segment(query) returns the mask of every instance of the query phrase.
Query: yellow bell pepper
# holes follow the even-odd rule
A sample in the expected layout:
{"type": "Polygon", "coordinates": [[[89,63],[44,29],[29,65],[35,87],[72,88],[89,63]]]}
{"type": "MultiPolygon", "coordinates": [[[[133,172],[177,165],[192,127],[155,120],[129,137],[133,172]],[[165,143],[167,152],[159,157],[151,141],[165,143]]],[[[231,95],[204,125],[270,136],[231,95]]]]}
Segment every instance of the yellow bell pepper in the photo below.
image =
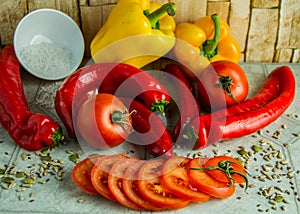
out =
{"type": "Polygon", "coordinates": [[[170,51],[175,43],[174,31],[176,25],[173,17],[176,12],[176,5],[171,2],[161,5],[157,3],[150,3],[149,0],[120,0],[112,10],[106,22],[94,37],[90,45],[91,54],[94,62],[99,63],[109,62],[126,63],[134,66],[140,68],[156,60],[170,51]]]}
{"type": "Polygon", "coordinates": [[[217,14],[213,14],[210,18],[210,16],[203,17],[199,19],[194,23],[181,23],[176,26],[175,33],[175,37],[182,41],[177,41],[173,49],[173,53],[180,62],[193,70],[199,71],[200,69],[204,67],[211,62],[222,60],[226,60],[231,61],[236,63],[240,60],[241,52],[240,47],[238,43],[230,34],[230,29],[227,23],[219,18],[217,14]]]}

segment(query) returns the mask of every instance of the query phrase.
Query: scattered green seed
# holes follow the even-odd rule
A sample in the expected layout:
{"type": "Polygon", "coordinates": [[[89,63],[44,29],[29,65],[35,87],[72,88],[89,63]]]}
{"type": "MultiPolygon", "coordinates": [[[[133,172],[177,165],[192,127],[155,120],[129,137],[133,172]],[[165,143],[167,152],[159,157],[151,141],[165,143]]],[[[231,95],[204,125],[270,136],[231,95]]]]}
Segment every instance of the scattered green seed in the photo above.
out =
{"type": "Polygon", "coordinates": [[[25,177],[23,181],[25,185],[26,184],[32,184],[30,185],[35,184],[35,180],[34,179],[30,177],[26,177],[26,179],[25,177]]]}
{"type": "Polygon", "coordinates": [[[71,154],[69,157],[70,160],[75,163],[77,162],[78,158],[76,154],[71,154]]]}
{"type": "Polygon", "coordinates": [[[25,175],[25,173],[23,172],[17,172],[16,175],[17,178],[23,178],[25,175]]]}
{"type": "Polygon", "coordinates": [[[258,152],[260,152],[261,148],[255,145],[254,145],[251,147],[253,151],[258,152]]]}
{"type": "Polygon", "coordinates": [[[278,203],[282,202],[284,198],[282,197],[284,196],[279,195],[277,196],[276,196],[274,200],[278,203]]]}
{"type": "Polygon", "coordinates": [[[1,180],[6,183],[11,184],[16,182],[14,178],[12,177],[5,177],[1,180]]]}

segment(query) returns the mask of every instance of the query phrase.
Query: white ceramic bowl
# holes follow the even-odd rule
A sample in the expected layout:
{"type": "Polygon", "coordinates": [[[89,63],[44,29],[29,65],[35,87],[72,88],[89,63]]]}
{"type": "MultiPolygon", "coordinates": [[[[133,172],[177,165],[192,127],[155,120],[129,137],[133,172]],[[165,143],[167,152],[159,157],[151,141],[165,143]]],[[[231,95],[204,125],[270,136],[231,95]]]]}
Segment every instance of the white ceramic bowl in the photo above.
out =
{"type": "Polygon", "coordinates": [[[84,40],[80,29],[73,19],[64,13],[57,10],[44,8],[33,11],[25,16],[23,18],[17,25],[14,36],[14,46],[17,57],[22,66],[29,72],[35,76],[43,79],[52,80],[58,80],[66,77],[76,70],[79,66],[82,60],[84,53],[84,40]]]}

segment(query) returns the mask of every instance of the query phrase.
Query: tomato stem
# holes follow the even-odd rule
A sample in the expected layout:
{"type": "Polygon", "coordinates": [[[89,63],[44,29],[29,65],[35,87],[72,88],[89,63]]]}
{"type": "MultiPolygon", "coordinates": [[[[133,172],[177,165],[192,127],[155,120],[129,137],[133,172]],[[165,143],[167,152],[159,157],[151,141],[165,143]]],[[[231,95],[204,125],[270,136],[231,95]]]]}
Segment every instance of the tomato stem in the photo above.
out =
{"type": "Polygon", "coordinates": [[[226,76],[219,74],[217,75],[221,78],[219,78],[219,83],[218,83],[220,87],[222,87],[229,96],[237,103],[239,103],[237,99],[235,97],[232,92],[232,87],[231,89],[232,85],[239,87],[237,86],[239,85],[234,84],[232,78],[230,76],[226,76]]]}
{"type": "Polygon", "coordinates": [[[111,120],[113,123],[121,125],[123,129],[124,129],[126,133],[131,133],[133,129],[132,126],[131,121],[129,119],[130,115],[136,112],[134,109],[132,112],[128,113],[124,113],[120,111],[116,111],[111,114],[111,120]]]}
{"type": "Polygon", "coordinates": [[[227,160],[223,160],[219,162],[218,166],[214,166],[205,168],[206,167],[200,168],[187,168],[185,169],[192,170],[205,170],[203,171],[212,170],[219,170],[225,173],[226,177],[231,181],[228,183],[228,187],[229,186],[233,185],[236,181],[231,175],[236,174],[242,177],[245,181],[246,185],[245,189],[246,191],[249,185],[248,179],[246,175],[244,174],[233,170],[233,167],[230,165],[233,164],[237,164],[237,163],[227,160]]]}

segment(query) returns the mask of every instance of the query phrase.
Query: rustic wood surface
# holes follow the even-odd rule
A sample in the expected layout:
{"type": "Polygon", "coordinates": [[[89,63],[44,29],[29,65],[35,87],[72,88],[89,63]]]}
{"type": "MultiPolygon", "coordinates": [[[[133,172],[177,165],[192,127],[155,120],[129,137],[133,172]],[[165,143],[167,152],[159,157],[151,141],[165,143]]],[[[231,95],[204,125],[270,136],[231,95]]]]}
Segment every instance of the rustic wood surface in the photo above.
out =
{"type": "MultiPolygon", "coordinates": [[[[238,41],[241,47],[242,56],[240,61],[249,62],[287,62],[300,63],[300,0],[200,0],[172,0],[177,4],[178,10],[175,19],[177,23],[184,22],[192,22],[201,17],[214,13],[218,13],[220,17],[228,22],[231,28],[231,33],[238,41]]],[[[82,30],[85,39],[86,47],[86,55],[89,56],[89,43],[95,34],[103,24],[111,10],[119,0],[0,0],[0,45],[12,44],[14,31],[18,23],[24,15],[38,8],[52,8],[60,10],[69,15],[79,26],[82,30]]],[[[162,3],[168,0],[153,0],[162,3]]]]}

